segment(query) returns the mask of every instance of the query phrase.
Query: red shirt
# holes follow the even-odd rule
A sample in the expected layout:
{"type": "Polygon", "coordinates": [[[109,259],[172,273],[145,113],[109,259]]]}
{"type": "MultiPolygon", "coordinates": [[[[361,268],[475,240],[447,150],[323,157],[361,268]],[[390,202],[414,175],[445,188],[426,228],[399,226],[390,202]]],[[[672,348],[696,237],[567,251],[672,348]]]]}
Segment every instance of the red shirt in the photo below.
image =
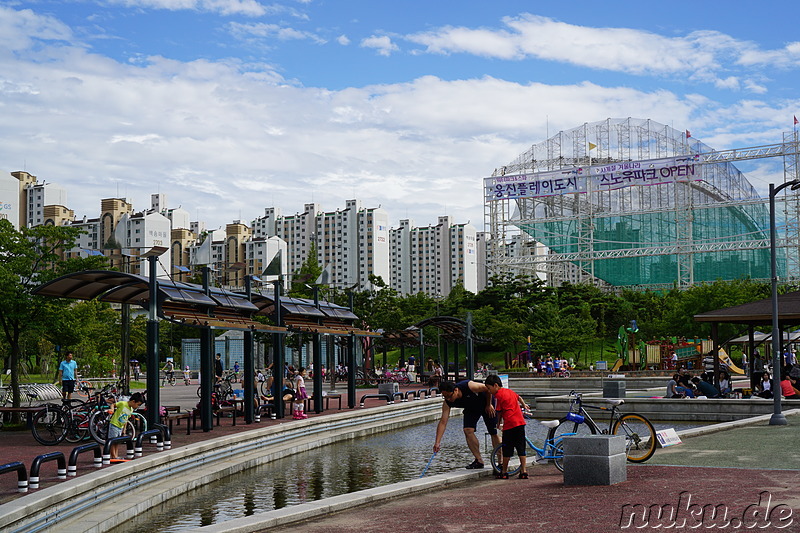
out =
{"type": "Polygon", "coordinates": [[[498,415],[503,421],[503,429],[506,430],[515,427],[525,425],[525,421],[518,399],[518,395],[513,391],[507,388],[500,388],[495,396],[496,404],[495,409],[498,415]]]}
{"type": "Polygon", "coordinates": [[[793,387],[791,382],[788,378],[781,381],[780,384],[783,396],[786,397],[794,396],[796,394],[793,387]]]}

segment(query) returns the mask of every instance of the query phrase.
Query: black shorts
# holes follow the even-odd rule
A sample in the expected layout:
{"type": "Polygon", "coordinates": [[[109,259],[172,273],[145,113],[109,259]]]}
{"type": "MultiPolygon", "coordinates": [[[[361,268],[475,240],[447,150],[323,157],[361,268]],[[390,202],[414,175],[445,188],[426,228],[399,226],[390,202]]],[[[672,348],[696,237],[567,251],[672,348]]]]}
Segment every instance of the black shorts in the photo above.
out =
{"type": "Polygon", "coordinates": [[[515,449],[518,456],[526,456],[526,440],[525,425],[521,425],[503,431],[502,439],[503,455],[505,457],[512,457],[515,449]]]}
{"type": "Polygon", "coordinates": [[[62,391],[66,393],[72,393],[76,390],[75,389],[76,380],[62,380],[62,391]]]}
{"type": "Polygon", "coordinates": [[[496,417],[490,417],[484,412],[480,412],[468,410],[465,409],[463,413],[463,428],[469,428],[476,429],[478,420],[482,417],[486,426],[487,432],[491,435],[497,435],[496,421],[496,417]]]}

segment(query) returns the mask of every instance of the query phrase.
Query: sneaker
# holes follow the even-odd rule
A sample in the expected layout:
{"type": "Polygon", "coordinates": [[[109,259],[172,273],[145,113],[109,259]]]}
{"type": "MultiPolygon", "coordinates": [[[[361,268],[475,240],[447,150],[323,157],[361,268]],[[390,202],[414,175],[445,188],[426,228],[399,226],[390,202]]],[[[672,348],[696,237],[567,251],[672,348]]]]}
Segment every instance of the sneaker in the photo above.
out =
{"type": "Polygon", "coordinates": [[[527,472],[520,472],[518,476],[519,479],[529,479],[528,474],[527,472]]]}
{"type": "Polygon", "coordinates": [[[501,474],[499,479],[509,479],[509,474],[506,472],[501,474]]]}
{"type": "Polygon", "coordinates": [[[466,469],[483,469],[484,467],[484,463],[482,463],[476,460],[475,459],[472,463],[466,466],[466,469]]]}

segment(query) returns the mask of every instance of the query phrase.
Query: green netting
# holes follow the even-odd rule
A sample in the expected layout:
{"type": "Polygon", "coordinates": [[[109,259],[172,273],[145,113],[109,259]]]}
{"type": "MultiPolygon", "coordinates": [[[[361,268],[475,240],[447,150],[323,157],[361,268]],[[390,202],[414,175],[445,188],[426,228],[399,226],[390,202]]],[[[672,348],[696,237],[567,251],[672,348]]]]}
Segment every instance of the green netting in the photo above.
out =
{"type": "MultiPolygon", "coordinates": [[[[643,249],[641,256],[595,259],[593,267],[594,275],[615,286],[670,284],[678,282],[678,260],[676,255],[661,255],[650,253],[646,249],[678,244],[676,217],[691,217],[693,278],[695,282],[738,279],[748,277],[765,279],[770,277],[770,253],[768,248],[704,252],[696,251],[706,244],[710,245],[768,239],[768,215],[763,203],[733,207],[707,205],[685,211],[680,210],[605,216],[594,216],[591,221],[594,228],[591,240],[595,252],[628,249],[643,249]]],[[[555,254],[589,252],[589,233],[584,232],[584,245],[580,246],[581,225],[589,227],[588,218],[543,220],[519,226],[523,231],[544,244],[555,254]]],[[[782,276],[786,269],[785,253],[778,249],[778,275],[782,276]]]]}

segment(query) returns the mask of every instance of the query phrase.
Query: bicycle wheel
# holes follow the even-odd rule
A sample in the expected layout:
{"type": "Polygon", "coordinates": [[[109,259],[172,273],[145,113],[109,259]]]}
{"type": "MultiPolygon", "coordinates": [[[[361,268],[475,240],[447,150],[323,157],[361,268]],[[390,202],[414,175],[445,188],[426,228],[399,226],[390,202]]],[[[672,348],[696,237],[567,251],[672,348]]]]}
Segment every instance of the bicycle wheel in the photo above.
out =
{"type": "Polygon", "coordinates": [[[626,455],[628,461],[639,463],[647,461],[655,452],[657,442],[655,430],[653,426],[644,416],[632,413],[627,413],[620,416],[615,422],[612,428],[612,435],[624,435],[626,439],[626,455]]]}
{"type": "MultiPolygon", "coordinates": [[[[502,443],[494,449],[491,455],[491,464],[496,474],[502,473],[502,443]]],[[[517,474],[521,466],[519,457],[516,455],[512,455],[509,459],[507,470],[509,476],[517,474]]]]}
{"type": "Polygon", "coordinates": [[[558,421],[560,422],[558,426],[549,430],[547,440],[553,443],[553,446],[557,446],[561,441],[564,436],[585,436],[597,433],[597,428],[592,424],[588,422],[578,423],[571,421],[567,417],[563,417],[558,421]]]}
{"type": "Polygon", "coordinates": [[[97,410],[91,416],[89,422],[89,432],[93,439],[102,445],[106,442],[108,433],[108,426],[111,415],[104,410],[97,410]]]}
{"type": "Polygon", "coordinates": [[[89,416],[86,411],[72,411],[69,416],[69,425],[68,430],[65,436],[65,441],[72,443],[76,443],[85,439],[88,435],[88,426],[89,416]]]}
{"type": "Polygon", "coordinates": [[[197,388],[197,393],[196,393],[199,399],[202,395],[202,386],[197,388]]]}
{"type": "Polygon", "coordinates": [[[60,407],[52,406],[47,405],[43,410],[38,412],[33,416],[32,423],[32,434],[36,441],[44,445],[55,445],[61,442],[64,438],[67,432],[69,425],[66,414],[60,407]]]}
{"type": "Polygon", "coordinates": [[[553,459],[553,463],[559,471],[564,472],[564,467],[563,463],[564,459],[563,441],[559,441],[554,445],[552,449],[553,459]]]}
{"type": "Polygon", "coordinates": [[[148,426],[146,418],[143,414],[138,412],[134,412],[129,419],[129,421],[133,426],[137,433],[142,433],[148,430],[148,426]]]}

